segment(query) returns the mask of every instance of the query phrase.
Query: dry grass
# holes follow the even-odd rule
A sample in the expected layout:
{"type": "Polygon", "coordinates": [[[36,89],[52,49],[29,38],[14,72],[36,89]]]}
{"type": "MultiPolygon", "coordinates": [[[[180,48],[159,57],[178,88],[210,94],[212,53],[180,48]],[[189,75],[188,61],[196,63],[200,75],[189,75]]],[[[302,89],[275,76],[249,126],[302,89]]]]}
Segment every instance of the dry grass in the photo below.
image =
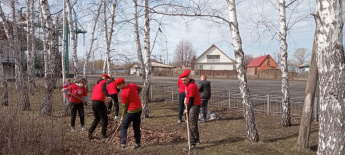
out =
{"type": "MultiPolygon", "coordinates": [[[[0,144],[0,154],[151,154],[187,154],[181,150],[186,146],[187,142],[186,123],[177,124],[177,119],[178,103],[164,102],[157,102],[149,104],[150,112],[151,117],[142,121],[142,138],[143,148],[139,150],[133,150],[134,143],[133,132],[132,128],[129,129],[128,138],[128,147],[124,150],[119,150],[119,131],[116,132],[115,139],[112,143],[108,143],[108,140],[104,140],[97,138],[91,141],[87,139],[87,131],[81,131],[79,127],[79,118],[77,117],[76,124],[77,132],[73,132],[69,131],[70,117],[63,115],[64,111],[64,104],[61,99],[62,95],[57,89],[55,93],[52,116],[44,117],[38,116],[40,105],[42,101],[42,89],[38,89],[35,96],[30,96],[32,111],[21,111],[20,105],[17,104],[19,99],[16,91],[11,88],[10,97],[10,106],[6,107],[0,107],[0,144]]],[[[280,126],[280,120],[279,116],[272,116],[268,117],[263,114],[256,114],[256,120],[260,138],[259,143],[251,144],[247,139],[244,119],[242,111],[230,111],[223,108],[210,107],[210,110],[217,113],[222,119],[221,120],[204,123],[199,124],[201,144],[197,146],[197,149],[192,151],[192,154],[260,154],[264,155],[271,154],[300,154],[302,155],[315,154],[317,142],[318,126],[313,123],[310,141],[311,149],[299,151],[296,147],[299,125],[299,119],[293,119],[293,126],[285,128],[280,126]]],[[[85,119],[86,127],[90,126],[93,119],[91,106],[85,106],[85,119]]],[[[120,120],[113,120],[111,115],[109,122],[108,134],[112,135],[120,120]]],[[[94,134],[96,137],[100,137],[100,127],[98,127],[94,134]]]]}

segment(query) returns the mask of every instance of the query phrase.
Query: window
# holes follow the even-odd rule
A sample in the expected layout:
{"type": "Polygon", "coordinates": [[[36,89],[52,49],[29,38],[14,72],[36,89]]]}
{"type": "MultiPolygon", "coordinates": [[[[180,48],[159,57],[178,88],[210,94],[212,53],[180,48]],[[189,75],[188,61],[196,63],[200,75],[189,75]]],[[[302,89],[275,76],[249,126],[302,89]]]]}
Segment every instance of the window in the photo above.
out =
{"type": "Polygon", "coordinates": [[[255,66],[255,73],[253,74],[257,75],[257,68],[255,66]]]}
{"type": "Polygon", "coordinates": [[[270,57],[268,55],[267,60],[267,65],[270,66],[270,57]]]}
{"type": "Polygon", "coordinates": [[[207,62],[220,62],[220,55],[207,55],[207,62]]]}
{"type": "Polygon", "coordinates": [[[203,65],[199,65],[199,69],[203,69],[203,65]]]}

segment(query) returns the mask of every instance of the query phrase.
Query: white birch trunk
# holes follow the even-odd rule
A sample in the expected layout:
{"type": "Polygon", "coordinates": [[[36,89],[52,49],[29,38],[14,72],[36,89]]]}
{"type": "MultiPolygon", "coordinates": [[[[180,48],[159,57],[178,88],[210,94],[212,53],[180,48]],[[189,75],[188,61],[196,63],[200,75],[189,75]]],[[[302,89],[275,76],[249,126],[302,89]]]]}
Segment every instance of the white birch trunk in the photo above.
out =
{"type": "MultiPolygon", "coordinates": [[[[45,26],[46,25],[45,21],[43,17],[44,15],[43,16],[43,11],[40,11],[41,15],[41,24],[43,37],[42,41],[43,39],[43,52],[44,68],[44,75],[45,79],[47,76],[48,70],[48,66],[49,58],[48,60],[47,42],[46,31],[47,33],[45,26]]],[[[41,3],[39,3],[39,7],[41,8],[41,3]]]]}
{"type": "Polygon", "coordinates": [[[49,50],[48,54],[49,54],[48,58],[49,60],[47,76],[45,78],[45,91],[42,102],[40,115],[51,115],[52,110],[53,94],[56,81],[59,74],[56,72],[58,71],[57,67],[59,63],[58,59],[57,40],[57,36],[53,22],[51,16],[49,7],[48,2],[47,0],[40,0],[41,8],[42,13],[43,11],[43,16],[45,23],[45,27],[47,28],[48,32],[48,36],[47,41],[49,45],[49,50]]]}
{"type": "MultiPolygon", "coordinates": [[[[22,110],[31,110],[28,93],[27,90],[27,86],[25,81],[23,67],[20,60],[21,59],[20,56],[21,48],[19,43],[18,26],[15,24],[13,26],[13,38],[12,36],[13,42],[12,47],[14,56],[15,56],[16,77],[16,82],[18,90],[21,94],[20,96],[22,97],[22,110]]],[[[16,11],[17,13],[16,6],[16,2],[17,1],[13,0],[11,2],[12,15],[13,23],[18,23],[17,22],[17,18],[16,11]]]]}
{"type": "Polygon", "coordinates": [[[74,26],[74,22],[72,17],[73,13],[72,12],[72,8],[70,2],[70,0],[66,0],[66,3],[68,15],[68,22],[70,30],[70,34],[72,50],[74,71],[74,77],[76,80],[79,76],[79,72],[78,59],[77,55],[76,40],[76,32],[74,26]]]}
{"type": "MultiPolygon", "coordinates": [[[[110,42],[108,45],[109,40],[108,42],[108,32],[107,19],[106,12],[107,14],[107,9],[106,0],[103,0],[103,13],[104,29],[104,38],[106,47],[104,48],[106,48],[105,55],[105,59],[103,67],[103,73],[105,74],[107,73],[106,69],[108,64],[106,63],[109,61],[107,61],[109,57],[108,52],[109,50],[110,52],[110,42]]],[[[108,73],[109,75],[109,72],[108,73]]]]}
{"type": "Polygon", "coordinates": [[[35,4],[35,0],[32,0],[31,7],[31,16],[30,20],[31,26],[30,32],[31,30],[31,52],[32,50],[31,56],[31,60],[32,68],[31,80],[29,80],[29,88],[32,96],[33,94],[34,96],[35,88],[37,88],[35,80],[35,66],[36,50],[36,46],[35,29],[36,31],[34,20],[35,14],[34,9],[35,4]]]}
{"type": "Polygon", "coordinates": [[[238,26],[236,10],[235,4],[235,0],[227,0],[228,7],[229,11],[230,22],[230,26],[234,49],[235,53],[236,61],[236,66],[238,74],[238,78],[240,91],[243,101],[242,101],[244,109],[244,115],[246,123],[247,134],[247,138],[252,142],[257,142],[259,141],[259,137],[258,132],[256,128],[256,124],[254,114],[254,110],[252,102],[249,101],[250,95],[249,90],[247,84],[246,74],[243,61],[244,57],[244,53],[242,49],[242,44],[238,26]]]}
{"type": "Polygon", "coordinates": [[[114,31],[115,15],[116,15],[115,13],[118,1],[119,0],[115,0],[112,6],[111,20],[109,34],[108,31],[108,22],[106,14],[106,0],[103,0],[103,6],[104,4],[103,8],[104,20],[104,30],[106,47],[106,51],[105,60],[103,68],[103,73],[106,73],[106,69],[107,70],[107,74],[111,75],[110,68],[110,49],[112,38],[113,33],[114,31]]]}
{"type": "MultiPolygon", "coordinates": [[[[67,27],[66,22],[67,22],[66,19],[66,0],[63,0],[63,12],[62,23],[63,21],[62,30],[62,45],[61,60],[62,68],[61,72],[62,76],[62,84],[61,82],[62,86],[66,80],[66,59],[65,61],[66,57],[65,58],[66,51],[66,47],[67,49],[66,44],[66,25],[67,27]]],[[[65,95],[63,95],[63,101],[65,101],[65,95]]]]}
{"type": "Polygon", "coordinates": [[[290,109],[291,107],[289,99],[290,99],[289,94],[289,87],[288,76],[287,57],[288,57],[287,52],[286,33],[286,25],[285,0],[279,0],[280,24],[280,46],[281,62],[282,82],[282,96],[283,94],[282,101],[282,111],[281,122],[282,126],[291,126],[291,111],[290,109]]]}
{"type": "Polygon", "coordinates": [[[83,74],[84,78],[87,78],[87,74],[86,72],[88,63],[89,63],[90,56],[92,51],[93,45],[95,39],[94,38],[95,31],[97,26],[97,23],[99,18],[100,12],[100,10],[102,6],[102,4],[100,4],[98,8],[97,13],[94,19],[94,23],[91,36],[90,42],[90,46],[86,56],[85,61],[83,68],[83,74]]]}
{"type": "Polygon", "coordinates": [[[316,59],[318,68],[319,78],[320,108],[318,146],[317,154],[321,155],[328,154],[337,154],[341,155],[345,154],[345,121],[344,94],[345,87],[344,86],[344,70],[345,66],[344,61],[343,36],[342,32],[343,28],[342,9],[342,0],[317,0],[317,32],[316,37],[317,51],[317,55],[316,59]]]}
{"type": "Polygon", "coordinates": [[[138,25],[138,17],[137,6],[138,8],[137,0],[133,0],[133,10],[134,22],[133,20],[134,24],[134,32],[135,30],[134,36],[135,34],[135,40],[137,49],[137,53],[140,65],[140,67],[142,75],[142,79],[145,80],[146,73],[145,72],[145,66],[143,57],[141,47],[140,37],[138,25]]]}
{"type": "MultiPolygon", "coordinates": [[[[32,38],[31,27],[32,27],[31,22],[31,15],[32,17],[31,8],[31,3],[33,3],[33,1],[31,0],[27,0],[26,13],[26,19],[27,29],[26,34],[27,40],[26,44],[27,54],[27,72],[28,82],[30,86],[32,81],[33,68],[32,65],[33,65],[32,62],[33,62],[32,51],[33,51],[31,47],[32,38]]],[[[31,86],[28,87],[31,88],[31,86]]],[[[30,90],[31,92],[31,89],[30,90]]]]}
{"type": "Polygon", "coordinates": [[[143,107],[142,118],[150,117],[149,116],[149,111],[148,107],[151,82],[151,61],[150,56],[151,58],[150,43],[150,23],[148,5],[148,0],[144,0],[144,41],[145,59],[145,78],[143,90],[143,95],[142,99],[143,99],[142,105],[143,107]]]}

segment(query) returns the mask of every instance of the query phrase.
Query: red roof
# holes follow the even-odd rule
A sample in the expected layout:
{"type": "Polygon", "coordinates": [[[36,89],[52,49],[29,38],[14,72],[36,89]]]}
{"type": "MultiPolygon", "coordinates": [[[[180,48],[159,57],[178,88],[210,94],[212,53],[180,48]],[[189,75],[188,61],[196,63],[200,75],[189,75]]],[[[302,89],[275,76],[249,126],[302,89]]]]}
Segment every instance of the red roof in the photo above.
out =
{"type": "Polygon", "coordinates": [[[265,56],[258,57],[253,59],[247,66],[248,67],[259,67],[265,60],[269,55],[263,55],[265,56]]]}

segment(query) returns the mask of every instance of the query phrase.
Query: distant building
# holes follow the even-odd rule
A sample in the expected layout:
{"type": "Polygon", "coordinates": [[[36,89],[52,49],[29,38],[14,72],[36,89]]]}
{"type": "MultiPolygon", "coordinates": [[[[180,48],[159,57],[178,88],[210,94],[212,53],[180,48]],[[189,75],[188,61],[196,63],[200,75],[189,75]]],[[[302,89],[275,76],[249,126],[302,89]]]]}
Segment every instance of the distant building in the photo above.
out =
{"type": "Polygon", "coordinates": [[[199,70],[235,70],[235,61],[229,57],[222,51],[216,46],[213,43],[213,45],[209,47],[206,51],[197,58],[194,65],[195,66],[194,69],[199,70]]]}
{"type": "Polygon", "coordinates": [[[0,61],[0,63],[2,63],[3,70],[4,74],[7,79],[14,79],[15,75],[15,60],[13,55],[7,54],[1,54],[0,61]]]}
{"type": "MultiPolygon", "coordinates": [[[[288,71],[291,72],[289,71],[299,72],[300,71],[298,66],[293,65],[289,65],[288,63],[288,71]]],[[[281,69],[281,64],[278,64],[278,67],[276,68],[281,69]]]]}
{"type": "Polygon", "coordinates": [[[258,73],[258,71],[260,71],[268,69],[277,69],[277,64],[274,60],[270,55],[263,55],[265,56],[258,57],[253,59],[247,66],[247,75],[257,75],[258,73]]]}
{"type": "MultiPolygon", "coordinates": [[[[171,71],[175,68],[177,67],[173,66],[170,65],[166,64],[165,64],[154,59],[151,59],[151,69],[152,73],[154,73],[160,71],[171,71]]],[[[130,69],[130,75],[134,75],[139,76],[141,75],[141,70],[140,63],[136,63],[138,62],[134,63],[133,64],[130,69]]]]}
{"type": "Polygon", "coordinates": [[[299,70],[299,72],[308,72],[309,71],[310,61],[308,61],[298,66],[299,70]]]}

